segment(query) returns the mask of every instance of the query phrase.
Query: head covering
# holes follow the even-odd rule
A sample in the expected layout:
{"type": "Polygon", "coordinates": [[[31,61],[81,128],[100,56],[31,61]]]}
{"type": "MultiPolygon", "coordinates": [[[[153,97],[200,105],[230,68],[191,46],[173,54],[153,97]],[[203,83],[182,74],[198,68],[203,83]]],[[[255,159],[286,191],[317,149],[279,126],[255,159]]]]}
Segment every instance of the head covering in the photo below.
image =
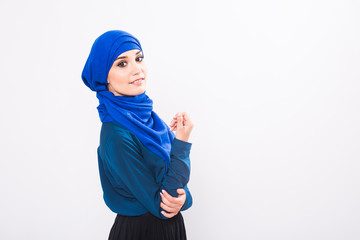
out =
{"type": "Polygon", "coordinates": [[[170,130],[168,126],[153,110],[153,101],[147,95],[145,90],[142,94],[134,96],[116,96],[106,88],[107,84],[107,79],[109,71],[115,60],[120,54],[129,50],[136,49],[142,50],[140,43],[132,34],[119,30],[112,30],[104,33],[95,40],[92,47],[89,55],[82,72],[82,80],[92,91],[96,91],[96,95],[99,100],[98,112],[102,122],[118,122],[138,137],[139,140],[152,152],[164,159],[167,169],[170,158],[171,144],[175,136],[170,130]]]}

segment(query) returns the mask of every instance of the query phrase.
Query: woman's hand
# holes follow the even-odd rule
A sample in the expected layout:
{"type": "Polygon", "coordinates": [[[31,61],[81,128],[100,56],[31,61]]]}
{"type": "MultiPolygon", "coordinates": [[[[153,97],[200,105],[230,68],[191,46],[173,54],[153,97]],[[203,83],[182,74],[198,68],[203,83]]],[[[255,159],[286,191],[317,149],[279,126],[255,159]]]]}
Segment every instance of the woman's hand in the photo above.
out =
{"type": "Polygon", "coordinates": [[[185,141],[187,142],[190,136],[190,134],[194,125],[186,112],[180,112],[176,114],[170,124],[170,131],[176,130],[176,134],[175,137],[180,140],[185,141]]]}
{"type": "Polygon", "coordinates": [[[161,211],[161,212],[164,216],[168,218],[172,218],[173,216],[177,215],[181,208],[184,204],[186,199],[186,193],[184,189],[180,188],[178,190],[177,188],[178,196],[179,197],[173,197],[168,193],[164,190],[163,189],[163,193],[160,192],[162,200],[161,204],[160,202],[160,207],[166,211],[161,211]],[[167,211],[168,213],[164,212],[167,211]]]}

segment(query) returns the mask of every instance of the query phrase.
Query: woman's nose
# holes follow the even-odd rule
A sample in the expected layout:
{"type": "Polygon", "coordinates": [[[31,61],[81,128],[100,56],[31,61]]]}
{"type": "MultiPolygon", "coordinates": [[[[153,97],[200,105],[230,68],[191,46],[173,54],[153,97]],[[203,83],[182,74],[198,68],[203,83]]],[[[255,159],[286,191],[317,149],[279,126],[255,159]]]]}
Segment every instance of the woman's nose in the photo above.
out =
{"type": "Polygon", "coordinates": [[[136,63],[135,63],[133,71],[134,75],[139,74],[141,72],[141,68],[140,64],[136,63]]]}

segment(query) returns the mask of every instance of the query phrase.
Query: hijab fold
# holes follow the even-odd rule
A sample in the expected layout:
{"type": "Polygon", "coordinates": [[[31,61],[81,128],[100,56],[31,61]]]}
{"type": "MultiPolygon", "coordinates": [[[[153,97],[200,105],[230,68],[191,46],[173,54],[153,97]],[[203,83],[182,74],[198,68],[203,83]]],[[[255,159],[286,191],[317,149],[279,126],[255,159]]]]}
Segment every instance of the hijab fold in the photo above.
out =
{"type": "Polygon", "coordinates": [[[173,132],[171,132],[168,126],[153,110],[153,101],[148,96],[145,91],[139,95],[133,96],[116,96],[106,88],[107,84],[107,79],[108,73],[114,61],[120,54],[129,50],[136,49],[142,50],[140,43],[137,38],[124,31],[118,30],[111,30],[98,37],[93,44],[88,58],[82,72],[82,79],[85,85],[89,87],[92,91],[96,91],[96,95],[99,100],[99,105],[97,108],[101,122],[118,122],[132,133],[151,151],[163,159],[166,165],[166,171],[170,160],[170,154],[172,141],[175,137],[173,132]]]}

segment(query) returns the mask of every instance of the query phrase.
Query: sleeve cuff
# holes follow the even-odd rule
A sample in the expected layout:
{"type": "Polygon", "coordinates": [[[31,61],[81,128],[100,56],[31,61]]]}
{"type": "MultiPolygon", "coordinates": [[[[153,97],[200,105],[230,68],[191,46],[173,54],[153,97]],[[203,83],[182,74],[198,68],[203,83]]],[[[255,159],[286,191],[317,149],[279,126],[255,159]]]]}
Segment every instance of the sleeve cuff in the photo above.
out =
{"type": "Polygon", "coordinates": [[[171,155],[182,156],[184,157],[189,155],[192,145],[192,143],[180,140],[176,138],[175,137],[172,143],[171,150],[171,155]]]}
{"type": "Polygon", "coordinates": [[[178,146],[182,148],[184,148],[184,150],[190,150],[192,145],[192,143],[185,141],[175,138],[174,139],[172,145],[178,146]]]}

